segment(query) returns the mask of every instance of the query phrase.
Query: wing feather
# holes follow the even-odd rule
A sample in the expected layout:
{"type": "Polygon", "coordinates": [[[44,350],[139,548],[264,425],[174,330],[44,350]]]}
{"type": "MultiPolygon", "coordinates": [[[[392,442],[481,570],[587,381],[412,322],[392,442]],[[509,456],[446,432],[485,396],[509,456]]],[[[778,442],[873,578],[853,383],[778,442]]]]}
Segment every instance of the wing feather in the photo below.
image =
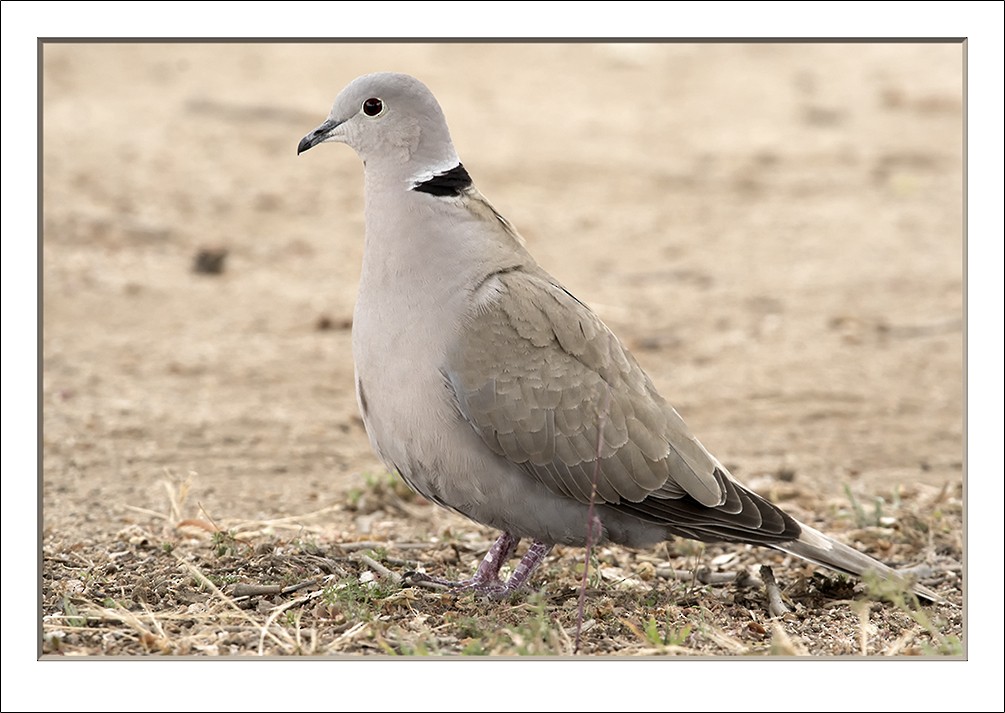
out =
{"type": "Polygon", "coordinates": [[[663,400],[637,362],[597,316],[563,288],[534,270],[511,270],[491,278],[492,299],[479,301],[443,371],[457,398],[458,409],[491,450],[524,467],[548,487],[586,503],[596,482],[597,492],[602,502],[640,501],[655,492],[690,495],[705,505],[718,506],[725,494],[713,474],[718,462],[697,442],[672,407],[663,400]],[[504,355],[519,355],[507,361],[504,355]]]}

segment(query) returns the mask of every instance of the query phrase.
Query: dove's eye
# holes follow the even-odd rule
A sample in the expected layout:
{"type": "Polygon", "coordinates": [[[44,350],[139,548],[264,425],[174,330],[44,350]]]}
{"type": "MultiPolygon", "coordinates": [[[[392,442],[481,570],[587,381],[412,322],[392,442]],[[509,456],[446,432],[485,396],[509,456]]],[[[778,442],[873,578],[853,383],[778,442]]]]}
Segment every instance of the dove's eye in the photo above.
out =
{"type": "Polygon", "coordinates": [[[362,112],[369,117],[375,117],[383,113],[384,107],[382,100],[376,97],[372,97],[364,101],[362,105],[362,112]]]}

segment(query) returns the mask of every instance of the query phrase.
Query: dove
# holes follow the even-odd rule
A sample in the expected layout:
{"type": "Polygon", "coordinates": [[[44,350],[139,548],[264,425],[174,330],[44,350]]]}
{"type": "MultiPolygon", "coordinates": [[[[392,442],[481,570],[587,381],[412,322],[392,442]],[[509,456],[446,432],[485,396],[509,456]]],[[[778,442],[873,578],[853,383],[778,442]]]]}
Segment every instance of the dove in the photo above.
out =
{"type": "Polygon", "coordinates": [[[867,572],[901,583],[923,598],[938,602],[941,597],[922,585],[910,583],[890,567],[810,527],[743,485],[703,446],[619,339],[590,308],[535,262],[518,231],[479,192],[457,154],[440,103],[423,83],[407,74],[384,72],[356,77],[338,95],[326,120],[299,142],[298,155],[322,143],[339,142],[353,148],[363,162],[365,235],[362,266],[352,325],[356,400],[372,448],[388,468],[426,499],[501,532],[470,579],[455,582],[423,577],[498,599],[522,588],[554,545],[583,546],[605,542],[644,549],[679,536],[706,542],[749,543],[779,550],[842,573],[861,576],[867,572]],[[532,542],[506,580],[499,574],[524,538],[532,542]]]}

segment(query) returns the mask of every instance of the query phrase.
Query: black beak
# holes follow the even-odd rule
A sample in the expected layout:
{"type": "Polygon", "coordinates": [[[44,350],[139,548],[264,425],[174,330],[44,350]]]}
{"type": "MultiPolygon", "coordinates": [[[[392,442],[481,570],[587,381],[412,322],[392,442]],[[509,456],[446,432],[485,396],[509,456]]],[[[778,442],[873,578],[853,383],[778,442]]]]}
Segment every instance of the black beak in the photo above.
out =
{"type": "Polygon", "coordinates": [[[323,124],[307,135],[299,142],[297,149],[298,155],[318,144],[324,141],[334,128],[344,122],[331,120],[326,120],[323,124]]]}

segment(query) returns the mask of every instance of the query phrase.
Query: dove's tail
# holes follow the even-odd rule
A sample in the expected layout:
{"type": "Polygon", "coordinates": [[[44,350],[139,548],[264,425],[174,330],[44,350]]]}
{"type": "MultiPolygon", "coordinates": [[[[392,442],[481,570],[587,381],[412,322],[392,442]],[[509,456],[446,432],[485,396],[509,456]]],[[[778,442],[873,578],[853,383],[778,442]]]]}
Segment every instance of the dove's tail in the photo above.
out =
{"type": "Polygon", "coordinates": [[[797,540],[783,543],[771,544],[773,548],[795,555],[809,561],[843,573],[860,576],[868,572],[872,572],[884,579],[902,583],[918,596],[932,602],[944,603],[946,601],[933,591],[919,584],[909,582],[907,578],[888,566],[863,553],[841,543],[800,522],[801,534],[797,540]]]}

